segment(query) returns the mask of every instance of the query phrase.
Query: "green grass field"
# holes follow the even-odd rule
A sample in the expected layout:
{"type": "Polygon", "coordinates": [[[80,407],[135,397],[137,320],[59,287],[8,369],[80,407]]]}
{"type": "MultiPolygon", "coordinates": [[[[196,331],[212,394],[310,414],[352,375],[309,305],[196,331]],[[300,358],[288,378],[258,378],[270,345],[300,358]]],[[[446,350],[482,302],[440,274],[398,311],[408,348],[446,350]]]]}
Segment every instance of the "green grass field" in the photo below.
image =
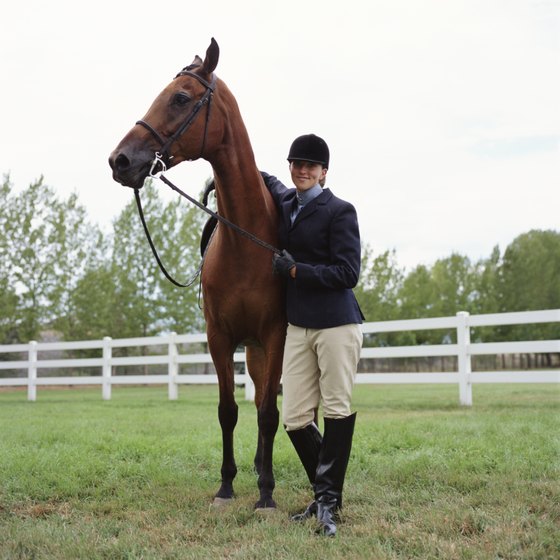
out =
{"type": "Polygon", "coordinates": [[[166,387],[114,388],[112,401],[102,402],[100,389],[39,390],[37,403],[27,402],[25,391],[0,392],[0,558],[5,559],[375,559],[560,559],[560,388],[552,385],[475,385],[472,409],[459,407],[456,386],[357,386],[354,402],[358,415],[353,451],[345,488],[345,506],[336,540],[315,536],[313,522],[297,526],[287,516],[306,505],[311,496],[305,474],[283,430],[279,429],[275,454],[277,512],[265,515],[252,512],[258,494],[252,466],[256,440],[256,417],[253,405],[243,400],[243,389],[238,390],[240,417],[236,433],[236,451],[239,473],[236,479],[236,499],[228,508],[211,508],[212,496],[219,486],[221,449],[216,387],[181,387],[179,401],[168,402],[166,387]]]}

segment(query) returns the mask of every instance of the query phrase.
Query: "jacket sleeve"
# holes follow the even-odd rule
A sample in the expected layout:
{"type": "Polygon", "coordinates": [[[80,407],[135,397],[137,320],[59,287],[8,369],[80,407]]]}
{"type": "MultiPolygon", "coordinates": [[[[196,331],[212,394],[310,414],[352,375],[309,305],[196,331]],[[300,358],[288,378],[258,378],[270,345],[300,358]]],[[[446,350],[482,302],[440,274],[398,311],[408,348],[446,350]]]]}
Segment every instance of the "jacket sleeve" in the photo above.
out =
{"type": "Polygon", "coordinates": [[[276,177],[265,172],[261,170],[261,175],[263,178],[266,188],[268,189],[272,196],[276,206],[279,208],[282,201],[283,197],[288,190],[288,188],[276,177]]]}

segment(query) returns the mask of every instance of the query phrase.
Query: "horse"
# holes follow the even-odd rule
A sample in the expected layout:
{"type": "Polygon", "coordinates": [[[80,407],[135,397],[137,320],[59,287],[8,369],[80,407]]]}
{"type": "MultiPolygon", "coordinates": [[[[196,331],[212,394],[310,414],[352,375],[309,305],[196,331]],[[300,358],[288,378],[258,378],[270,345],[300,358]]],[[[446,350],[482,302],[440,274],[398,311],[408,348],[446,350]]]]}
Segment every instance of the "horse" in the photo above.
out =
{"type": "MultiPolygon", "coordinates": [[[[282,282],[272,271],[272,252],[219,221],[208,245],[202,266],[201,279],[208,348],[217,373],[219,390],[218,418],[222,434],[221,484],[213,499],[215,504],[228,503],[234,496],[233,482],[237,472],[234,450],[234,431],[238,418],[238,406],[235,400],[234,366],[233,355],[239,345],[245,345],[247,368],[255,387],[255,404],[257,411],[258,438],[254,464],[258,477],[259,500],[254,505],[258,511],[277,507],[272,495],[275,484],[272,461],[274,440],[279,424],[277,397],[279,392],[283,351],[287,325],[282,282]]],[[[197,55],[157,96],[143,118],[135,124],[111,153],[109,160],[114,180],[133,189],[141,189],[146,177],[187,160],[205,159],[212,165],[216,195],[217,213],[273,247],[277,246],[277,211],[256,164],[253,149],[236,100],[224,82],[214,74],[219,58],[219,46],[213,37],[203,60],[197,55]]]]}

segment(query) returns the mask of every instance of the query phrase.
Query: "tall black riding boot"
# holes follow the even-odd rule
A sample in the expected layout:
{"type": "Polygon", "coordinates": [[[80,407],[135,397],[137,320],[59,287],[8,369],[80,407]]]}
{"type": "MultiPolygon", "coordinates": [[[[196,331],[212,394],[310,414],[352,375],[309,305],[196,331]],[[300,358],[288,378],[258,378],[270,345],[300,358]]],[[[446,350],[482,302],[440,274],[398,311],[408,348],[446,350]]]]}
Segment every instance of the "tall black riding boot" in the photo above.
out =
{"type": "MultiPolygon", "coordinates": [[[[311,484],[314,485],[316,472],[318,464],[320,451],[323,438],[314,422],[304,428],[297,430],[287,431],[288,434],[304,468],[311,484]]],[[[316,502],[313,501],[304,512],[290,517],[294,521],[303,521],[315,515],[317,510],[316,502]]]]}
{"type": "Polygon", "coordinates": [[[356,413],[345,418],[337,419],[325,418],[325,429],[315,479],[315,498],[317,505],[317,517],[320,527],[319,531],[327,536],[335,536],[336,532],[335,512],[342,502],[342,493],[345,476],[351,450],[356,413]]]}

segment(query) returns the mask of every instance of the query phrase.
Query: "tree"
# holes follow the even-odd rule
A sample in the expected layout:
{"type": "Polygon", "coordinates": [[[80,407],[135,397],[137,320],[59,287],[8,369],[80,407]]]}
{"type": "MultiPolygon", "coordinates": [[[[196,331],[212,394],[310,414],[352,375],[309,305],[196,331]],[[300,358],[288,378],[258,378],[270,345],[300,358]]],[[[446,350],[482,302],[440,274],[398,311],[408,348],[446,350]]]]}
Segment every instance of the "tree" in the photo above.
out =
{"type": "Polygon", "coordinates": [[[78,204],[77,194],[73,194],[66,200],[57,205],[53,210],[56,222],[53,224],[52,241],[58,249],[57,253],[58,257],[54,264],[54,270],[57,280],[50,295],[49,313],[52,318],[51,322],[54,328],[65,335],[66,340],[81,338],[77,336],[76,312],[74,295],[79,283],[86,271],[101,262],[105,255],[104,251],[106,247],[103,235],[97,226],[89,223],[85,208],[78,204]]]}
{"type": "Polygon", "coordinates": [[[161,327],[165,330],[179,332],[199,332],[204,330],[204,318],[199,304],[200,272],[201,263],[200,250],[200,238],[206,215],[194,206],[188,207],[179,199],[175,199],[164,208],[160,221],[160,226],[166,241],[163,245],[161,255],[168,270],[173,270],[179,282],[183,283],[192,282],[191,286],[184,288],[178,288],[171,283],[158,271],[159,288],[161,293],[163,312],[161,320],[161,327]]]}
{"type": "MultiPolygon", "coordinates": [[[[386,251],[374,258],[372,248],[366,245],[364,249],[360,278],[358,285],[355,289],[356,297],[367,321],[384,321],[398,318],[399,308],[398,295],[403,279],[403,271],[398,268],[394,251],[386,251]]],[[[375,346],[393,343],[393,337],[389,332],[368,336],[367,344],[375,346]]]]}
{"type": "Polygon", "coordinates": [[[398,293],[403,280],[403,271],[397,266],[395,251],[386,251],[374,258],[372,248],[366,245],[362,259],[362,268],[359,283],[355,290],[356,295],[366,319],[370,321],[384,321],[398,318],[398,293]]]}
{"type": "MultiPolygon", "coordinates": [[[[474,314],[487,314],[499,312],[499,278],[501,262],[500,251],[499,247],[495,245],[489,258],[478,261],[474,267],[473,276],[474,287],[473,296],[470,312],[474,314]]],[[[492,326],[488,327],[479,327],[471,331],[471,338],[473,342],[478,341],[482,342],[497,339],[497,329],[492,326]]]]}
{"type": "Polygon", "coordinates": [[[203,328],[202,314],[198,306],[198,285],[196,275],[200,262],[199,243],[204,217],[196,208],[186,209],[179,199],[163,204],[154,185],[150,182],[144,187],[143,204],[145,217],[160,258],[171,275],[181,282],[187,279],[196,279],[190,288],[179,288],[170,283],[159,269],[145,237],[134,201],[127,205],[114,223],[112,267],[115,273],[117,288],[115,296],[113,328],[122,336],[145,336],[171,330],[179,332],[198,331],[203,328]]]}
{"type": "MultiPolygon", "coordinates": [[[[89,244],[96,229],[87,222],[85,209],[78,204],[77,195],[73,194],[66,200],[59,200],[52,188],[44,184],[42,178],[17,195],[7,197],[4,213],[4,239],[0,247],[1,257],[9,262],[5,276],[9,287],[18,295],[18,310],[13,319],[13,324],[18,340],[23,341],[37,337],[42,326],[53,326],[66,315],[70,314],[69,303],[69,293],[79,277],[85,263],[89,244]]],[[[2,196],[11,194],[4,184],[2,196]]]]}
{"type": "MultiPolygon", "coordinates": [[[[406,319],[434,317],[434,308],[437,295],[436,288],[432,280],[430,269],[424,265],[418,265],[407,275],[402,284],[399,294],[399,298],[401,305],[401,318],[406,319]]],[[[433,337],[424,331],[413,331],[415,332],[403,333],[400,335],[401,344],[418,344],[434,342],[433,337]]]]}
{"type": "MultiPolygon", "coordinates": [[[[126,337],[157,335],[157,326],[160,315],[160,298],[158,280],[159,270],[145,239],[134,201],[130,201],[113,223],[113,238],[112,269],[115,275],[116,290],[114,303],[112,327],[116,332],[111,336],[126,337]]],[[[157,247],[161,247],[163,239],[158,224],[157,216],[162,214],[162,205],[150,181],[143,191],[143,202],[146,219],[151,227],[154,241],[157,247]]]]}
{"type": "Polygon", "coordinates": [[[473,301],[476,296],[475,272],[468,257],[454,253],[449,257],[437,260],[432,267],[431,276],[434,287],[433,316],[449,316],[454,315],[459,311],[471,311],[473,301]]]}
{"type": "Polygon", "coordinates": [[[9,284],[9,279],[5,276],[0,276],[0,344],[8,344],[17,342],[17,332],[15,326],[14,319],[17,315],[18,299],[17,295],[9,284]]]}
{"type": "Polygon", "coordinates": [[[421,318],[434,316],[434,309],[436,297],[436,293],[435,286],[432,281],[431,272],[427,266],[421,264],[414,268],[406,277],[399,292],[399,299],[401,303],[401,316],[403,319],[410,318],[421,318]]]}
{"type": "Polygon", "coordinates": [[[12,187],[8,176],[5,176],[2,185],[0,185],[0,230],[4,235],[0,236],[0,344],[6,344],[17,341],[17,335],[15,322],[15,318],[17,313],[18,301],[17,295],[11,283],[10,272],[11,267],[10,264],[12,260],[8,251],[10,224],[9,199],[10,199],[12,187]]]}
{"type": "Polygon", "coordinates": [[[560,308],[560,233],[550,230],[545,231],[533,230],[517,237],[505,250],[501,267],[499,281],[501,305],[501,311],[517,311],[560,308]]]}
{"type": "Polygon", "coordinates": [[[115,311],[118,307],[117,298],[117,285],[115,281],[116,275],[111,263],[110,248],[110,241],[100,234],[95,252],[90,255],[84,271],[77,280],[75,286],[70,295],[72,312],[71,320],[66,320],[63,324],[68,330],[62,331],[66,340],[77,340],[100,339],[106,336],[118,336],[113,326],[115,311]]]}
{"type": "Polygon", "coordinates": [[[495,313],[499,312],[499,279],[501,262],[499,246],[495,246],[489,258],[480,260],[475,266],[475,271],[473,272],[474,290],[473,305],[471,309],[473,313],[495,313]]]}
{"type": "MultiPolygon", "coordinates": [[[[518,311],[560,308],[560,233],[550,230],[533,230],[517,237],[505,250],[499,274],[499,298],[501,311],[518,311]]],[[[560,338],[560,327],[556,325],[527,326],[504,329],[504,336],[524,338],[560,338]]]]}

